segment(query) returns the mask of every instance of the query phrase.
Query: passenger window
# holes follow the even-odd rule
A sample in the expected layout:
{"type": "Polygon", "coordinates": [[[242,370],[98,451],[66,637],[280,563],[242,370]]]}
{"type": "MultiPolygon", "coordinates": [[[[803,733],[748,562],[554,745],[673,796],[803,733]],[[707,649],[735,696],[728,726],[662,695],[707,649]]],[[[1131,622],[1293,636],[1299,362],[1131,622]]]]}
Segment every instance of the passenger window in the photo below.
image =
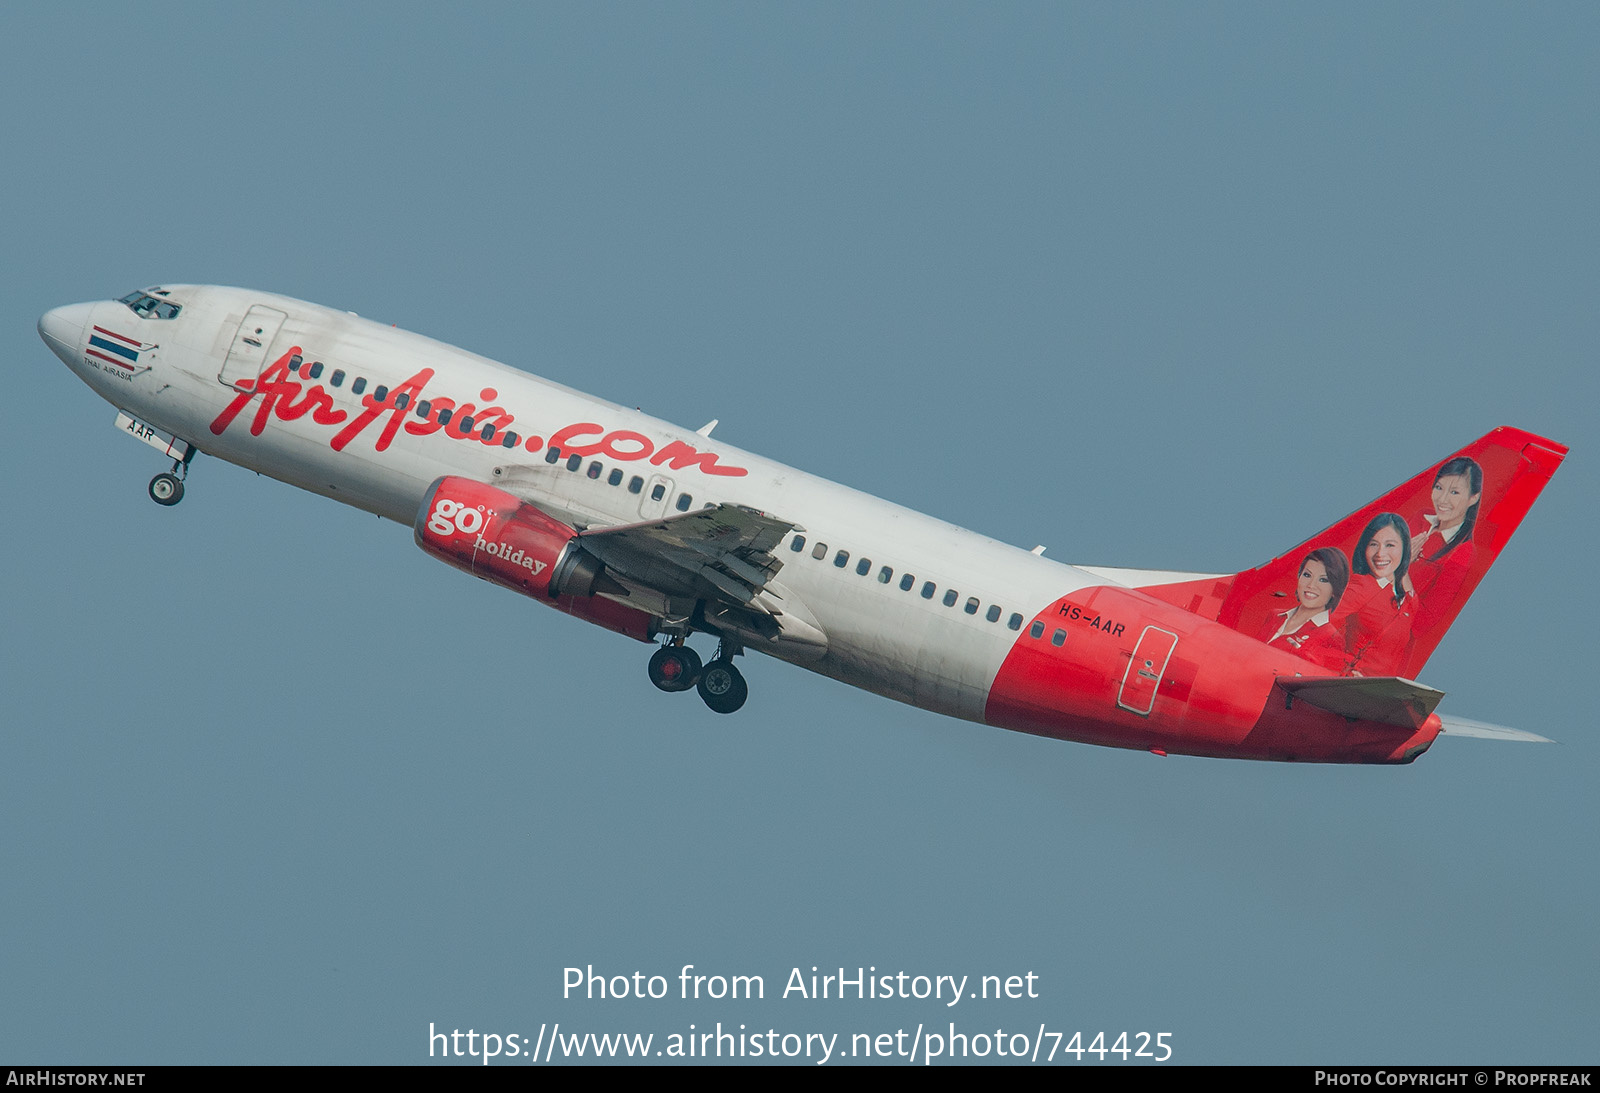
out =
{"type": "MultiPolygon", "coordinates": [[[[1042,637],[1045,629],[1045,624],[1041,621],[1035,621],[1032,625],[1029,632],[1031,638],[1038,639],[1042,637]]],[[[1020,618],[1020,616],[1012,616],[1015,618],[1020,618]]]]}
{"type": "Polygon", "coordinates": [[[482,440],[487,441],[491,441],[496,433],[496,426],[494,422],[486,423],[480,433],[482,440]]]}
{"type": "Polygon", "coordinates": [[[289,369],[291,373],[297,373],[303,363],[303,358],[298,354],[290,356],[289,365],[289,369]]]}
{"type": "Polygon", "coordinates": [[[601,476],[603,469],[602,464],[598,461],[593,461],[589,466],[586,473],[588,478],[593,479],[597,479],[601,476]]]}
{"type": "Polygon", "coordinates": [[[337,388],[341,386],[346,375],[343,370],[336,369],[330,376],[330,385],[337,388]]]}
{"type": "MultiPolygon", "coordinates": [[[[545,454],[545,461],[549,464],[554,464],[558,462],[560,458],[560,449],[554,446],[550,446],[545,454]]],[[[445,412],[441,411],[441,418],[445,412]]]]}
{"type": "Polygon", "coordinates": [[[628,491],[632,494],[639,494],[644,484],[644,479],[640,476],[635,476],[629,480],[628,491]]]}
{"type": "Polygon", "coordinates": [[[806,538],[801,535],[796,535],[791,542],[791,550],[798,553],[804,549],[806,538]]]}
{"type": "Polygon", "coordinates": [[[869,559],[863,558],[858,561],[855,572],[859,575],[867,575],[871,569],[871,563],[869,559]]]}
{"type": "Polygon", "coordinates": [[[653,488],[651,492],[651,500],[659,502],[665,497],[665,485],[657,483],[653,488]]]}
{"type": "Polygon", "coordinates": [[[453,410],[449,408],[442,408],[438,411],[437,420],[441,426],[448,424],[453,414],[453,410]]]}
{"type": "Polygon", "coordinates": [[[930,581],[926,581],[921,590],[921,596],[925,599],[931,600],[935,594],[936,590],[935,582],[930,581]]]}
{"type": "Polygon", "coordinates": [[[380,385],[374,389],[374,398],[377,402],[382,403],[386,402],[388,397],[388,389],[385,385],[380,385]]]}
{"type": "Polygon", "coordinates": [[[1052,645],[1059,647],[1063,645],[1066,638],[1066,632],[1061,629],[1056,629],[1053,634],[1051,640],[1052,645]]]}
{"type": "Polygon", "coordinates": [[[878,576],[878,582],[886,585],[890,583],[893,575],[892,567],[884,566],[880,570],[878,576]]]}
{"type": "MultiPolygon", "coordinates": [[[[396,396],[394,405],[398,409],[405,409],[410,403],[410,393],[400,392],[396,396]]],[[[313,377],[320,371],[320,364],[314,364],[312,373],[313,377]]]]}
{"type": "Polygon", "coordinates": [[[833,564],[838,568],[843,568],[847,565],[849,558],[849,552],[845,550],[841,550],[836,553],[833,564]]]}
{"type": "Polygon", "coordinates": [[[510,449],[516,447],[519,439],[517,434],[513,431],[509,431],[504,434],[501,442],[503,447],[510,449]]]}
{"type": "Polygon", "coordinates": [[[899,586],[902,591],[910,591],[913,587],[915,583],[915,576],[907,573],[902,576],[899,586]]]}
{"type": "Polygon", "coordinates": [[[608,484],[614,487],[621,484],[623,477],[623,473],[620,468],[614,468],[607,477],[608,484]]]}
{"type": "Polygon", "coordinates": [[[415,411],[417,416],[426,420],[431,412],[431,403],[428,399],[417,402],[415,411]]]}
{"type": "Polygon", "coordinates": [[[461,418],[459,424],[460,431],[463,438],[473,431],[475,424],[474,419],[469,415],[461,418]]]}
{"type": "Polygon", "coordinates": [[[309,377],[314,380],[320,377],[323,369],[323,363],[319,361],[312,363],[308,371],[309,377]]]}
{"type": "Polygon", "coordinates": [[[578,455],[572,455],[567,459],[566,466],[569,471],[576,471],[582,466],[582,457],[578,455]]]}
{"type": "Polygon", "coordinates": [[[952,589],[947,591],[943,599],[943,604],[947,607],[954,606],[958,597],[958,593],[952,589]]]}
{"type": "Polygon", "coordinates": [[[683,492],[679,497],[676,503],[676,509],[681,512],[688,511],[692,503],[692,497],[688,494],[683,492]]]}
{"type": "Polygon", "coordinates": [[[827,547],[825,543],[818,542],[814,547],[812,551],[812,557],[817,560],[823,559],[827,553],[827,547]]]}
{"type": "Polygon", "coordinates": [[[986,615],[986,621],[992,623],[998,621],[1002,611],[998,605],[991,605],[986,615]]]}
{"type": "Polygon", "coordinates": [[[364,377],[358,377],[352,383],[351,392],[355,395],[361,395],[365,389],[367,381],[364,377]]]}
{"type": "Polygon", "coordinates": [[[1009,617],[1007,625],[1009,629],[1013,631],[1019,631],[1024,617],[1019,613],[1014,613],[1009,617]]]}
{"type": "Polygon", "coordinates": [[[972,615],[976,615],[980,605],[980,600],[976,597],[969,597],[964,606],[965,613],[972,615]]]}

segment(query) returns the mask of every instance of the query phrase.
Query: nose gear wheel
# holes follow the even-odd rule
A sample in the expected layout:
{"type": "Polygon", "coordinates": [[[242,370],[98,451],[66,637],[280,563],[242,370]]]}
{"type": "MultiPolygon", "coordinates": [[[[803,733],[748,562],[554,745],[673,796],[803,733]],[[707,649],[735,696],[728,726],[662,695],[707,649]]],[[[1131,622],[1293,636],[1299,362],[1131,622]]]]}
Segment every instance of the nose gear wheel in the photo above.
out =
{"type": "Polygon", "coordinates": [[[175,475],[163,472],[153,477],[148,486],[149,497],[157,503],[164,506],[176,505],[182,500],[184,493],[184,483],[175,475]]]}

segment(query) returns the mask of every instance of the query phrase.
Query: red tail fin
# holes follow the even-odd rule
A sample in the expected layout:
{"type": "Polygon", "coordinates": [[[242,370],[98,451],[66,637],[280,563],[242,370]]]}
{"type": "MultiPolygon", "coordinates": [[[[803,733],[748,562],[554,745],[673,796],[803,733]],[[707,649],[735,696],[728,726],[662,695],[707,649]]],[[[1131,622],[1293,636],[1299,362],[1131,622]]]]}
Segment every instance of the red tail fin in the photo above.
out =
{"type": "Polygon", "coordinates": [[[1305,655],[1327,673],[1415,678],[1567,453],[1567,446],[1517,429],[1500,427],[1289,551],[1256,568],[1227,577],[1142,588],[1147,593],[1215,620],[1241,632],[1276,642],[1302,639],[1305,655]],[[1303,628],[1286,636],[1282,631],[1304,619],[1303,628]]]}

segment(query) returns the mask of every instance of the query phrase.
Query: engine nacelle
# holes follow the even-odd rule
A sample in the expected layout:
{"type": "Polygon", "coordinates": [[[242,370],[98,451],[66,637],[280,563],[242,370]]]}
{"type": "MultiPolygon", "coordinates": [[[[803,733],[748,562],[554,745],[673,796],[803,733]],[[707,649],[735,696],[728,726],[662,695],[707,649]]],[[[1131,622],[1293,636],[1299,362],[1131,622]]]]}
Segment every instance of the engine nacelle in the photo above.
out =
{"type": "Polygon", "coordinates": [[[462,477],[446,476],[435,481],[425,496],[414,523],[416,541],[423,550],[464,571],[553,604],[559,599],[593,597],[604,565],[576,544],[577,531],[535,507],[496,487],[462,477]]]}

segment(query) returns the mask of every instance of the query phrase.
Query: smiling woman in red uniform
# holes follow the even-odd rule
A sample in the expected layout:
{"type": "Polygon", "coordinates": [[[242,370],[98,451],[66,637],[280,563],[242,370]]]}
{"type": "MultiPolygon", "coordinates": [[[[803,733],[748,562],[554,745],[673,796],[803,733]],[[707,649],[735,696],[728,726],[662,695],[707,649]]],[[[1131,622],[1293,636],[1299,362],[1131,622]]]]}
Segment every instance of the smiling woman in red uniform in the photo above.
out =
{"type": "Polygon", "coordinates": [[[1295,607],[1286,612],[1268,615],[1256,637],[1275,648],[1284,649],[1333,672],[1343,672],[1348,662],[1344,634],[1341,628],[1331,623],[1331,615],[1337,608],[1349,580],[1350,568],[1343,552],[1335,548],[1325,547],[1310,551],[1302,561],[1297,582],[1295,607]]]}
{"type": "Polygon", "coordinates": [[[1458,457],[1445,462],[1437,472],[1432,489],[1433,513],[1424,517],[1425,526],[1411,530],[1414,558],[1403,580],[1407,590],[1415,595],[1417,602],[1412,624],[1414,634],[1427,634],[1439,627],[1456,603],[1458,593],[1476,558],[1473,536],[1482,490],[1483,473],[1478,463],[1469,457],[1458,457]]]}
{"type": "Polygon", "coordinates": [[[1411,535],[1403,518],[1395,513],[1384,513],[1371,520],[1358,541],[1353,564],[1354,574],[1332,622],[1342,628],[1348,661],[1347,674],[1370,677],[1394,675],[1400,670],[1410,646],[1416,597],[1407,593],[1405,580],[1411,560],[1411,535]]]}

